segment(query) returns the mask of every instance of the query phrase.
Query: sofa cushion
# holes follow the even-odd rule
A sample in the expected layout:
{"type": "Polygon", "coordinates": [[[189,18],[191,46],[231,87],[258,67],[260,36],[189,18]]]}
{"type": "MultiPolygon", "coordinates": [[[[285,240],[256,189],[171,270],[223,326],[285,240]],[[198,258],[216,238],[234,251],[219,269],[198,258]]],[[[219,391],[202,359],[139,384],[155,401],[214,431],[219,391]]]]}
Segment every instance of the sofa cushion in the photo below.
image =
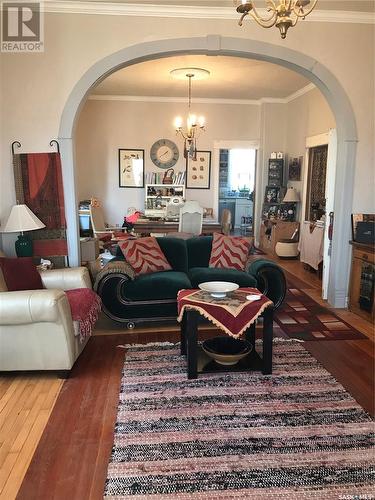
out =
{"type": "Polygon", "coordinates": [[[174,271],[187,272],[188,268],[188,260],[187,247],[186,242],[182,239],[171,237],[161,237],[156,239],[157,240],[161,249],[168,261],[174,271]]]}
{"type": "Polygon", "coordinates": [[[34,263],[32,257],[28,257],[10,258],[0,257],[0,265],[7,288],[10,291],[30,290],[43,289],[44,287],[39,273],[34,263]]]}
{"type": "Polygon", "coordinates": [[[212,248],[209,263],[209,267],[218,268],[244,270],[251,246],[252,241],[248,238],[226,236],[219,233],[214,233],[213,237],[212,248]]]}
{"type": "Polygon", "coordinates": [[[192,288],[191,283],[188,277],[185,273],[174,271],[166,271],[164,272],[158,272],[150,274],[137,276],[135,279],[126,283],[125,292],[125,299],[137,301],[146,300],[176,299],[179,290],[192,288]]]}
{"type": "Polygon", "coordinates": [[[197,288],[199,283],[207,282],[212,281],[222,281],[233,282],[237,284],[241,287],[257,287],[257,282],[255,278],[245,272],[233,269],[211,268],[201,267],[197,267],[189,270],[188,274],[193,288],[197,288]]]}
{"type": "Polygon", "coordinates": [[[212,236],[203,236],[199,237],[196,237],[186,240],[187,249],[188,257],[188,268],[203,267],[208,267],[209,262],[211,253],[212,243],[212,236]]]}
{"type": "Polygon", "coordinates": [[[129,239],[119,243],[119,245],[127,261],[135,271],[136,275],[140,275],[163,271],[171,270],[172,268],[161,249],[155,237],[145,237],[144,238],[134,239],[129,239]]]}

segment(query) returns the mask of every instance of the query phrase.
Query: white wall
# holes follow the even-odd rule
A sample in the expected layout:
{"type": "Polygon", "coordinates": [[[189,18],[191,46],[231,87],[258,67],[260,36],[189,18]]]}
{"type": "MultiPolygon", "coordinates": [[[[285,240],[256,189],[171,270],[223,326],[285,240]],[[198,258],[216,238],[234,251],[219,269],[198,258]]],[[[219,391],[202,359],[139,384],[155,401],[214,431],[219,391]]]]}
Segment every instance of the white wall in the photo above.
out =
{"type": "MultiPolygon", "coordinates": [[[[145,171],[165,172],[153,164],[150,158],[150,148],[157,139],[166,138],[175,142],[179,149],[180,157],[174,168],[175,172],[186,170],[186,164],[183,154],[183,139],[175,133],[173,125],[175,115],[182,115],[186,105],[180,103],[166,102],[143,102],[88,100],[80,115],[76,133],[77,181],[79,199],[88,199],[93,196],[102,200],[107,220],[111,223],[121,223],[128,207],[134,206],[144,210],[144,188],[118,188],[118,148],[136,148],[145,150],[145,171]]],[[[207,128],[198,139],[198,150],[213,150],[213,142],[219,140],[259,140],[259,123],[260,105],[247,105],[211,104],[197,104],[196,109],[206,117],[207,128]]],[[[214,207],[214,184],[217,180],[213,169],[217,169],[212,153],[211,178],[211,186],[210,190],[190,189],[186,190],[186,198],[195,200],[205,207],[214,207]]]]}

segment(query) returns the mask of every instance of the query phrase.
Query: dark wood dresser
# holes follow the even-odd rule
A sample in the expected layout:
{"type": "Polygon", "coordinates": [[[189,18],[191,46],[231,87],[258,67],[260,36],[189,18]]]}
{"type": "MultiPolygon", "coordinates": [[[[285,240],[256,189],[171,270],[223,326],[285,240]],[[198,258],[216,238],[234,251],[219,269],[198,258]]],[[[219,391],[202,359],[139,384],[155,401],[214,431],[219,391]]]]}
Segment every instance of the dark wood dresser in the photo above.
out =
{"type": "Polygon", "coordinates": [[[353,247],[351,271],[349,291],[349,309],[353,312],[368,320],[373,322],[375,317],[374,291],[375,271],[375,260],[374,245],[363,244],[352,241],[350,243],[353,247]]]}

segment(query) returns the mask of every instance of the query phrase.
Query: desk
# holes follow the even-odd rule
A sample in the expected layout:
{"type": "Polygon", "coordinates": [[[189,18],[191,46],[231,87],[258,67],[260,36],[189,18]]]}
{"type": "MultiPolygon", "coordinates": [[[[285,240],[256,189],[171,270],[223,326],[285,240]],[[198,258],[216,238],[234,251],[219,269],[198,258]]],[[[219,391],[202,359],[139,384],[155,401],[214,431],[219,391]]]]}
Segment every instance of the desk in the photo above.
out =
{"type": "MultiPolygon", "coordinates": [[[[171,233],[178,232],[179,222],[157,221],[150,221],[145,222],[141,222],[137,221],[134,225],[134,233],[157,233],[166,234],[171,233]]],[[[221,224],[216,221],[207,221],[203,220],[202,229],[202,234],[211,234],[215,232],[221,232],[221,224]]]]}

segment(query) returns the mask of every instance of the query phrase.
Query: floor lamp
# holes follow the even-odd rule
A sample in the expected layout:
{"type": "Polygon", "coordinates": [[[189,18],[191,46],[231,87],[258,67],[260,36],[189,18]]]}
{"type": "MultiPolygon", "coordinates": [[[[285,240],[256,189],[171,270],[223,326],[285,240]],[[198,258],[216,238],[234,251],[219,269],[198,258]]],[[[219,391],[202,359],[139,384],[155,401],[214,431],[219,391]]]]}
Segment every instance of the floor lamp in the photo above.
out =
{"type": "Polygon", "coordinates": [[[45,227],[45,224],[37,218],[33,212],[24,204],[20,204],[12,207],[8,220],[4,228],[3,232],[21,232],[15,244],[16,253],[18,257],[31,257],[33,254],[33,246],[32,241],[28,235],[23,232],[41,229],[45,227]]]}

